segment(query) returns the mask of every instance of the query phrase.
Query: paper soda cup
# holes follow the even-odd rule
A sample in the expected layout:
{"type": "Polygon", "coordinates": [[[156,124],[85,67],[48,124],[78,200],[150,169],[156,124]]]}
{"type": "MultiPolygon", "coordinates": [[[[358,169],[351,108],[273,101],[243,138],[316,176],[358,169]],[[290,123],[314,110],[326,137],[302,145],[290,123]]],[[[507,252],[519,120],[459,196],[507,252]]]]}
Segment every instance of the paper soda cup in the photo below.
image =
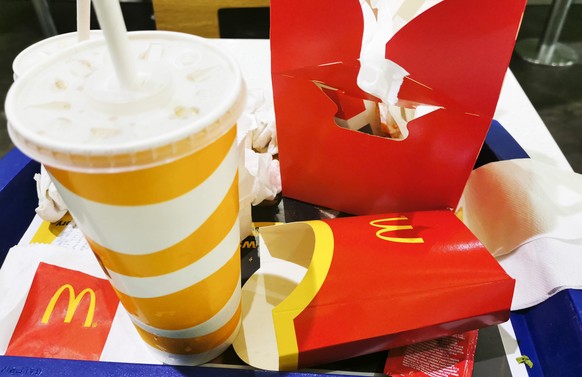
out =
{"type": "Polygon", "coordinates": [[[83,232],[142,338],[163,362],[171,364],[198,364],[214,359],[231,344],[240,324],[240,276],[236,121],[244,106],[244,85],[240,71],[233,59],[204,39],[186,34],[156,31],[128,33],[132,55],[137,59],[139,87],[136,91],[120,90],[112,70],[104,40],[87,41],[54,55],[19,78],[9,91],[5,105],[11,139],[23,152],[45,165],[78,226],[83,232]]]}

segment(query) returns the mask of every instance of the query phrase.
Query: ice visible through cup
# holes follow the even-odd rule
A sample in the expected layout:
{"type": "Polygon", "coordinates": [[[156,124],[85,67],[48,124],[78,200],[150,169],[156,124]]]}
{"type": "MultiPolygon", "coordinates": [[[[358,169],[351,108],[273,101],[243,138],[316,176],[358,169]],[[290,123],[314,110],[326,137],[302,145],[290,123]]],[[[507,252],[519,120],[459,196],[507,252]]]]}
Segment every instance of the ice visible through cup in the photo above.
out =
{"type": "Polygon", "coordinates": [[[204,39],[186,34],[156,31],[128,33],[132,56],[136,59],[138,89],[132,91],[120,88],[110,63],[104,39],[84,42],[52,56],[20,77],[9,91],[5,105],[11,139],[24,153],[45,165],[73,217],[87,239],[143,340],[167,364],[199,364],[215,358],[230,345],[240,325],[240,271],[238,213],[238,183],[236,139],[236,121],[244,106],[244,86],[240,71],[233,59],[204,39]]]}

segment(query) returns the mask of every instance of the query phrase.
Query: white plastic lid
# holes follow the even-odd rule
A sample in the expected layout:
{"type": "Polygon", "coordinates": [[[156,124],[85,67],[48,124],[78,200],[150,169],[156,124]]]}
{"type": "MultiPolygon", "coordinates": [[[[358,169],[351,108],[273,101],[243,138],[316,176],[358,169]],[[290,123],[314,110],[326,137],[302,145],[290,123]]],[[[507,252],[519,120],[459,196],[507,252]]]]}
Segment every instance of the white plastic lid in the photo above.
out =
{"type": "MultiPolygon", "coordinates": [[[[76,44],[79,43],[79,39],[78,32],[71,32],[44,39],[32,45],[21,51],[14,60],[12,65],[14,76],[14,80],[21,76],[29,70],[50,56],[76,44]]],[[[102,30],[91,30],[89,33],[90,39],[99,38],[103,36],[102,30]]]]}
{"type": "Polygon", "coordinates": [[[5,106],[9,133],[15,145],[28,155],[44,164],[69,170],[86,171],[119,171],[137,169],[170,161],[201,148],[224,133],[234,125],[244,106],[244,86],[241,73],[234,59],[206,39],[187,34],[161,31],[128,32],[132,56],[136,57],[139,82],[139,89],[134,91],[122,90],[117,81],[104,40],[100,39],[80,43],[51,56],[18,79],[8,93],[5,106]]]}

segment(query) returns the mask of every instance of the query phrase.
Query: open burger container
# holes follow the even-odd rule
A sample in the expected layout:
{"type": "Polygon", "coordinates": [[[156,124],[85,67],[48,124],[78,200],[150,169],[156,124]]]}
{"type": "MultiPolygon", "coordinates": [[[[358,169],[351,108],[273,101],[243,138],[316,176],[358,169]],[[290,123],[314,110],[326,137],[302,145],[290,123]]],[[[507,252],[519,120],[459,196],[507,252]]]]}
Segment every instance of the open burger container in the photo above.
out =
{"type": "MultiPolygon", "coordinates": [[[[433,5],[400,28],[386,43],[384,56],[408,72],[398,92],[398,106],[411,109],[423,104],[437,109],[408,123],[409,134],[405,139],[395,140],[359,132],[341,125],[337,118],[347,122],[369,112],[368,103],[381,101],[360,89],[357,84],[364,27],[361,5],[365,0],[299,0],[295,1],[273,0],[271,4],[271,67],[283,192],[287,197],[356,215],[392,212],[455,208],[483,143],[493,116],[510,59],[526,2],[522,0],[462,0],[424,1],[433,5]]],[[[391,6],[399,6],[399,14],[415,10],[422,1],[389,1],[391,6]]]]}

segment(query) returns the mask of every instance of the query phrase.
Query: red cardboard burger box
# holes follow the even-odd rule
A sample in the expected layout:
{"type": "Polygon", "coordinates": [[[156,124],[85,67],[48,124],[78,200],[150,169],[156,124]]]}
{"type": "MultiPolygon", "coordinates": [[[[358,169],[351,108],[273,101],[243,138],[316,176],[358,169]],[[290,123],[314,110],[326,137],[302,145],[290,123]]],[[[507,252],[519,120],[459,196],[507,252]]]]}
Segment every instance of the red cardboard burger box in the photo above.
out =
{"type": "MultiPolygon", "coordinates": [[[[339,127],[334,118],[359,106],[365,112],[362,100],[380,102],[377,98],[363,91],[356,85],[364,28],[360,0],[272,0],[271,5],[271,67],[283,192],[288,197],[357,215],[399,211],[410,211],[455,208],[479,152],[492,119],[524,10],[525,0],[442,0],[412,19],[392,36],[385,46],[385,57],[403,67],[409,74],[404,79],[398,95],[398,104],[404,108],[413,108],[420,104],[434,106],[437,110],[408,122],[409,136],[403,140],[393,140],[339,127]],[[338,109],[338,100],[328,97],[329,88],[334,88],[347,104],[338,109]]],[[[402,5],[423,3],[418,1],[406,0],[388,2],[402,5]]]]}

